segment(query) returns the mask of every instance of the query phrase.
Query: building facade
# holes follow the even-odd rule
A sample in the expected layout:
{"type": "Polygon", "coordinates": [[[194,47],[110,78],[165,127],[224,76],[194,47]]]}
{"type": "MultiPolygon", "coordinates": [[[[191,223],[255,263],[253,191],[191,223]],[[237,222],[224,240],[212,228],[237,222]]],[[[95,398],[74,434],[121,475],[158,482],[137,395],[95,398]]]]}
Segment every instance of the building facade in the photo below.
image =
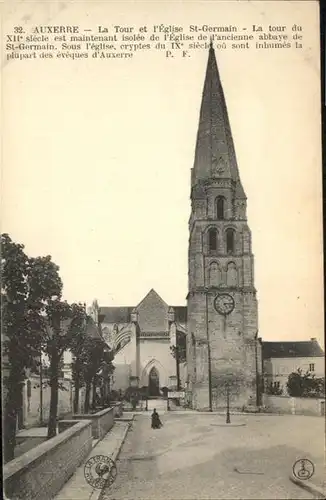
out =
{"type": "MultiPolygon", "coordinates": [[[[115,352],[114,363],[115,367],[112,388],[116,390],[124,390],[133,385],[140,387],[147,387],[151,396],[162,396],[162,388],[176,389],[177,383],[177,374],[176,361],[171,352],[171,346],[175,345],[177,332],[186,333],[186,307],[170,306],[152,289],[138,305],[127,307],[99,307],[95,301],[89,311],[93,317],[100,316],[102,334],[106,342],[115,352]]],[[[185,382],[185,368],[182,362],[180,368],[180,380],[183,386],[185,382]]]]}
{"type": "Polygon", "coordinates": [[[189,253],[187,311],[188,323],[187,327],[188,349],[187,358],[189,381],[193,407],[200,410],[224,407],[226,403],[226,392],[228,392],[231,406],[242,407],[257,402],[258,387],[261,370],[261,344],[258,338],[258,321],[256,292],[254,284],[254,259],[251,246],[251,234],[247,220],[247,200],[240,178],[224,94],[212,45],[209,52],[201,105],[194,164],[191,173],[191,214],[189,222],[189,253]]]}
{"type": "Polygon", "coordinates": [[[299,369],[304,373],[309,372],[317,378],[325,378],[325,362],[324,353],[322,349],[315,338],[312,338],[308,341],[280,342],[263,342],[263,357],[264,379],[265,388],[266,392],[277,393],[284,395],[288,395],[287,388],[287,383],[289,375],[299,369]]]}

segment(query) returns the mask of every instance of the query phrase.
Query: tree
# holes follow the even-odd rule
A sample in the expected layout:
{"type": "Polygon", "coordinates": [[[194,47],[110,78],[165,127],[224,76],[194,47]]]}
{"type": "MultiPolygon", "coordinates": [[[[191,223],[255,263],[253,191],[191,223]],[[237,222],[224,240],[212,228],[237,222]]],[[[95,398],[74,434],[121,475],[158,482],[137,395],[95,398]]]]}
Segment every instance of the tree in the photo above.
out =
{"type": "Polygon", "coordinates": [[[102,402],[103,406],[110,404],[110,378],[115,368],[112,362],[114,358],[114,351],[109,348],[105,342],[103,342],[102,358],[100,363],[100,367],[97,373],[96,372],[95,380],[98,379],[101,381],[101,386],[103,390],[103,397],[102,402]]]}
{"type": "Polygon", "coordinates": [[[86,313],[83,305],[75,303],[71,304],[66,303],[68,302],[58,299],[48,301],[45,310],[46,315],[43,319],[42,338],[42,349],[48,355],[50,362],[50,386],[51,390],[50,409],[48,427],[48,438],[53,438],[56,434],[59,382],[59,372],[60,362],[64,352],[70,348],[76,338],[83,335],[86,313]]]}
{"type": "Polygon", "coordinates": [[[177,388],[178,392],[179,391],[181,386],[180,375],[180,363],[184,363],[186,360],[186,334],[182,332],[177,330],[176,335],[176,345],[174,345],[170,346],[170,350],[172,355],[176,361],[177,388]]]}
{"type": "Polygon", "coordinates": [[[3,378],[4,386],[4,457],[6,462],[14,458],[17,415],[21,406],[21,396],[27,369],[35,370],[39,364],[42,341],[42,315],[48,301],[61,296],[62,288],[62,282],[58,272],[59,268],[52,261],[50,256],[33,258],[29,258],[24,251],[24,246],[13,242],[8,234],[2,234],[1,239],[1,276],[2,280],[1,295],[3,356],[4,370],[5,374],[3,378]]]}
{"type": "Polygon", "coordinates": [[[315,374],[308,371],[304,373],[300,368],[295,372],[293,372],[289,375],[287,383],[287,388],[288,392],[291,397],[323,397],[325,388],[325,378],[316,378],[315,374]]]}
{"type": "Polygon", "coordinates": [[[81,330],[80,335],[74,338],[71,345],[71,351],[73,356],[72,369],[72,376],[74,387],[74,392],[73,411],[76,415],[79,411],[79,393],[81,388],[85,386],[85,380],[84,375],[85,367],[88,361],[88,353],[91,348],[90,339],[87,335],[87,325],[91,319],[88,315],[85,321],[85,327],[81,330]]]}
{"type": "MultiPolygon", "coordinates": [[[[84,412],[88,414],[90,407],[90,396],[92,384],[96,377],[100,376],[106,385],[108,377],[113,371],[114,367],[112,363],[113,357],[113,351],[110,350],[107,345],[102,339],[86,337],[81,354],[82,355],[83,373],[86,389],[85,395],[84,412]]],[[[107,404],[107,386],[104,386],[104,392],[102,400],[103,404],[107,404]]]]}
{"type": "Polygon", "coordinates": [[[297,372],[294,372],[289,375],[287,383],[287,388],[288,392],[291,397],[298,397],[302,396],[304,390],[302,373],[299,369],[297,372]]]}

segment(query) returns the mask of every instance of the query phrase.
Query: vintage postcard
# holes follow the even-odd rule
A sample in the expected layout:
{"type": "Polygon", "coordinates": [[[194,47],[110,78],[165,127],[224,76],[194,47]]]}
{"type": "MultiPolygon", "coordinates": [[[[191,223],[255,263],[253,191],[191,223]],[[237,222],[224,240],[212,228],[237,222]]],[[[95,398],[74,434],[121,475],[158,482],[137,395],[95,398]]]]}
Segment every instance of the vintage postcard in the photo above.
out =
{"type": "Polygon", "coordinates": [[[1,220],[3,489],[5,497],[12,500],[179,499],[298,499],[325,498],[325,371],[324,338],[319,3],[315,1],[84,1],[11,1],[2,3],[2,43],[1,78],[2,100],[2,216],[1,220]]]}

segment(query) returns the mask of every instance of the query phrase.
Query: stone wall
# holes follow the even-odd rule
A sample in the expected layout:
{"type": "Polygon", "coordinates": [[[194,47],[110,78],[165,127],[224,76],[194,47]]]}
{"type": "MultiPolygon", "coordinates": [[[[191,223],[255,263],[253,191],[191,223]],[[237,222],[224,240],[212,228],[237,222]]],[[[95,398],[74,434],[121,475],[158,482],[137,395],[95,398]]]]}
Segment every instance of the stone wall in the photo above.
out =
{"type": "Polygon", "coordinates": [[[58,429],[60,434],[61,433],[75,425],[76,425],[77,421],[72,419],[68,420],[68,419],[66,420],[59,420],[58,425],[58,429]]]}
{"type": "Polygon", "coordinates": [[[73,415],[73,420],[90,420],[92,423],[92,433],[93,439],[102,439],[113,426],[114,424],[114,408],[107,408],[105,409],[93,414],[83,414],[73,415]]]}
{"type": "Polygon", "coordinates": [[[114,363],[115,369],[113,374],[113,378],[112,389],[117,391],[120,390],[125,391],[130,385],[131,367],[132,357],[134,354],[131,350],[130,343],[121,350],[121,352],[116,355],[117,362],[115,358],[114,363]],[[124,364],[125,357],[128,364],[124,364]]]}
{"type": "MultiPolygon", "coordinates": [[[[39,377],[34,375],[25,381],[25,384],[23,390],[23,417],[24,427],[28,428],[40,425],[41,416],[40,413],[40,381],[39,377]]],[[[58,418],[64,418],[64,417],[72,414],[73,408],[74,388],[71,380],[65,379],[59,379],[59,382],[63,389],[59,389],[58,396],[58,418]]],[[[50,388],[44,379],[44,383],[42,391],[42,422],[47,423],[49,418],[50,398],[50,388]]],[[[83,413],[85,397],[85,387],[80,389],[79,398],[79,413],[83,413]]],[[[90,400],[92,402],[92,391],[91,389],[90,400]]]]}
{"type": "MultiPolygon", "coordinates": [[[[23,390],[23,415],[24,427],[29,428],[40,424],[40,399],[41,398],[40,381],[39,377],[33,375],[25,381],[25,384],[23,390]]],[[[72,412],[72,404],[73,392],[71,380],[61,379],[59,381],[65,389],[59,389],[58,398],[58,417],[63,417],[72,412]]],[[[42,416],[43,422],[47,422],[49,417],[50,399],[50,387],[47,385],[45,380],[42,390],[42,397],[43,401],[42,408],[42,416]]]]}
{"type": "Polygon", "coordinates": [[[263,394],[263,406],[265,410],[269,412],[282,414],[283,413],[297,415],[304,415],[325,416],[325,399],[317,398],[295,398],[284,396],[274,396],[263,394]]]}
{"type": "Polygon", "coordinates": [[[81,465],[90,452],[92,445],[92,426],[91,421],[87,420],[82,422],[77,422],[74,426],[55,437],[43,443],[5,465],[3,469],[3,477],[5,485],[5,491],[7,496],[16,500],[48,500],[56,495],[67,481],[74,473],[79,465],[81,465]]]}

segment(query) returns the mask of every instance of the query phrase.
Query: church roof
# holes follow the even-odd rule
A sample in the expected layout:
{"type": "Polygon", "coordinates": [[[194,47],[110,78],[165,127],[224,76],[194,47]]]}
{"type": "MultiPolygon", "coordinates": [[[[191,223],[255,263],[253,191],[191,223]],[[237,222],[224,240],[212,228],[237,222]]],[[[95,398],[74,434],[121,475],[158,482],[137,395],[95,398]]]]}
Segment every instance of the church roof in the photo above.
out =
{"type": "Polygon", "coordinates": [[[103,323],[129,323],[130,321],[130,315],[132,311],[134,308],[134,306],[125,306],[123,307],[100,307],[100,314],[104,316],[103,323]]]}
{"type": "Polygon", "coordinates": [[[308,341],[280,342],[263,342],[263,359],[276,358],[303,357],[320,357],[324,356],[324,353],[316,339],[312,339],[308,341]]]}
{"type": "Polygon", "coordinates": [[[152,288],[140,302],[136,307],[137,310],[143,303],[155,300],[157,300],[163,304],[167,307],[169,307],[168,306],[159,294],[152,288]]]}
{"type": "MultiPolygon", "coordinates": [[[[116,323],[118,324],[125,323],[125,324],[130,322],[130,316],[132,311],[136,308],[138,308],[143,302],[146,299],[143,299],[138,306],[107,307],[100,307],[100,315],[103,319],[102,323],[116,323]]],[[[180,323],[186,323],[187,317],[187,306],[172,306],[174,310],[175,314],[175,320],[180,323]]],[[[146,296],[145,298],[150,294],[154,292],[157,296],[156,292],[151,290],[146,296]]]]}
{"type": "Polygon", "coordinates": [[[246,198],[240,179],[237,162],[226,103],[223,89],[218,69],[214,50],[211,43],[209,52],[201,105],[194,164],[192,179],[193,179],[192,186],[215,177],[231,179],[236,183],[236,198],[246,198]]]}

